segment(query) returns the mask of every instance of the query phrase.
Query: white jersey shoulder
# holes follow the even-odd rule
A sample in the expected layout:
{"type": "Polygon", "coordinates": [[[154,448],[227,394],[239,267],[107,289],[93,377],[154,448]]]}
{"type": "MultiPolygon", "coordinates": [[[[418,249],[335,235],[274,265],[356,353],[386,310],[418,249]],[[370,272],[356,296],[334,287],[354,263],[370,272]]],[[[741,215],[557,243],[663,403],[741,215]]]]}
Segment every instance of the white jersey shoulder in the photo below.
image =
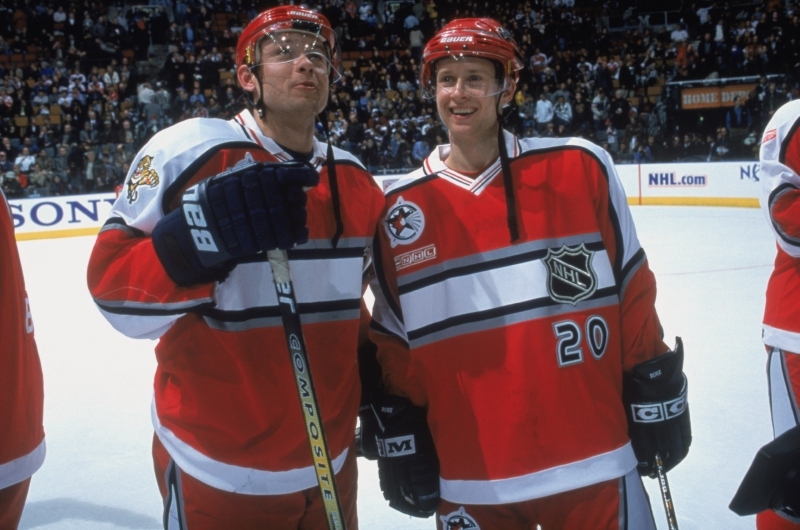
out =
{"type": "Polygon", "coordinates": [[[250,140],[243,131],[233,123],[220,119],[196,118],[179,122],[157,133],[141,148],[133,160],[122,192],[115,202],[111,216],[121,217],[128,225],[139,229],[149,234],[155,224],[163,215],[161,202],[165,192],[173,182],[207,152],[222,144],[241,143],[252,144],[255,151],[261,147],[250,140]]]}
{"type": "Polygon", "coordinates": [[[410,173],[400,177],[395,181],[385,190],[385,194],[389,194],[391,192],[395,189],[403,187],[425,176],[430,175],[422,168],[420,168],[410,173]]]}
{"type": "MultiPolygon", "coordinates": [[[[356,156],[351,153],[340,148],[333,146],[333,152],[335,160],[340,161],[346,160],[355,163],[359,168],[366,169],[360,160],[356,156]]],[[[321,142],[320,145],[323,150],[327,153],[327,144],[321,142]]]]}
{"type": "Polygon", "coordinates": [[[773,206],[785,194],[800,189],[800,174],[790,159],[791,166],[786,163],[786,152],[790,143],[800,142],[800,109],[800,99],[785,104],[777,110],[769,122],[763,134],[759,157],[761,186],[760,205],[778,244],[786,253],[795,258],[800,258],[800,240],[786,232],[780,224],[773,219],[773,206]]]}
{"type": "Polygon", "coordinates": [[[550,150],[562,148],[576,147],[587,151],[596,156],[604,165],[613,169],[614,165],[613,160],[610,155],[606,150],[592,142],[578,137],[567,137],[563,138],[523,138],[519,139],[520,146],[523,153],[533,152],[539,150],[550,150]]]}

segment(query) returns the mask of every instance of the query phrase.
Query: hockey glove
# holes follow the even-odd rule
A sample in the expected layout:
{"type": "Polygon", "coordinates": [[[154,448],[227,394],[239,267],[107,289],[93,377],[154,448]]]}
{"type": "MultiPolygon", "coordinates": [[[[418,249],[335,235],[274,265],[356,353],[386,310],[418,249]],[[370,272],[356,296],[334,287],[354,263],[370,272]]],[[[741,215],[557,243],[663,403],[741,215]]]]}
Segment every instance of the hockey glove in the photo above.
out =
{"type": "Polygon", "coordinates": [[[379,432],[377,419],[371,408],[371,403],[374,397],[381,392],[382,382],[381,368],[376,358],[377,346],[368,340],[358,348],[359,373],[362,391],[359,411],[358,415],[360,424],[355,433],[357,452],[358,456],[362,456],[370,460],[376,460],[378,456],[376,437],[379,432]]]}
{"type": "Polygon", "coordinates": [[[372,402],[372,408],[378,424],[378,433],[376,437],[380,486],[384,496],[392,508],[410,516],[425,518],[429,517],[435,513],[439,503],[439,461],[426,419],[427,409],[415,406],[406,398],[380,393],[372,402]]]}
{"type": "Polygon", "coordinates": [[[277,248],[289,249],[308,240],[305,187],[317,185],[319,178],[317,172],[305,163],[290,162],[279,164],[254,163],[233,169],[203,181],[184,192],[180,206],[157,223],[151,236],[156,253],[167,273],[178,285],[187,286],[224,279],[237,263],[256,254],[277,248]]]}
{"type": "Polygon", "coordinates": [[[752,515],[770,509],[777,511],[785,518],[796,524],[800,524],[800,426],[795,426],[774,439],[759,450],[729,506],[731,510],[740,515],[752,515]]]}
{"type": "Polygon", "coordinates": [[[638,460],[639,475],[655,477],[656,473],[655,454],[659,454],[662,460],[664,471],[671,469],[684,459],[688,452],[691,441],[691,429],[687,398],[687,380],[682,371],[683,359],[683,344],[681,338],[677,336],[675,349],[653,359],[636,365],[630,374],[623,374],[623,399],[629,424],[629,434],[635,454],[638,460]]]}

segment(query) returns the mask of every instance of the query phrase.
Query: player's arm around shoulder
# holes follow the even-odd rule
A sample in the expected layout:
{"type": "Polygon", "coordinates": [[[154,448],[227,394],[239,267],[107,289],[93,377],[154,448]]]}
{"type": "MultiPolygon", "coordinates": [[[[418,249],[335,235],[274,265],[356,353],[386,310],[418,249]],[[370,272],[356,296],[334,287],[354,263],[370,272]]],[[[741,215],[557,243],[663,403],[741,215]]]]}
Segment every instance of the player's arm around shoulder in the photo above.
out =
{"type": "Polygon", "coordinates": [[[789,255],[796,258],[800,257],[800,130],[800,100],[787,103],[778,110],[768,124],[763,134],[759,157],[760,163],[759,175],[762,182],[761,206],[768,220],[779,245],[789,255]]]}

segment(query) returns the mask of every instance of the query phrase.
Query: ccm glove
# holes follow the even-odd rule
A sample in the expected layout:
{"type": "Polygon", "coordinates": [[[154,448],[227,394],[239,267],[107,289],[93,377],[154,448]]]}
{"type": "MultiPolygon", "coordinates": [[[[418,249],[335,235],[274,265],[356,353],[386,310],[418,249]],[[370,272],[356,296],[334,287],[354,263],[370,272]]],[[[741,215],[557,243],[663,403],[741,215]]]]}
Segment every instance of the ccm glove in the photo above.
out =
{"type": "Polygon", "coordinates": [[[372,408],[378,424],[378,431],[376,438],[380,487],[386,500],[392,508],[410,516],[426,518],[435,513],[439,503],[439,461],[426,419],[427,409],[415,406],[406,398],[385,394],[378,394],[372,402],[372,408]]]}
{"type": "Polygon", "coordinates": [[[223,280],[237,263],[256,254],[276,249],[289,249],[308,240],[306,197],[304,188],[316,185],[320,179],[318,173],[304,162],[282,163],[253,163],[233,169],[201,182],[185,191],[180,206],[157,223],[152,234],[152,240],[158,257],[171,279],[182,286],[223,280]]]}
{"type": "Polygon", "coordinates": [[[653,359],[636,365],[630,374],[623,374],[623,398],[629,426],[629,434],[635,454],[638,460],[638,470],[640,475],[654,477],[656,473],[655,457],[657,452],[662,460],[664,470],[668,471],[684,459],[688,452],[691,441],[691,429],[687,398],[687,380],[682,371],[683,359],[683,344],[681,338],[677,336],[675,349],[653,359]]]}

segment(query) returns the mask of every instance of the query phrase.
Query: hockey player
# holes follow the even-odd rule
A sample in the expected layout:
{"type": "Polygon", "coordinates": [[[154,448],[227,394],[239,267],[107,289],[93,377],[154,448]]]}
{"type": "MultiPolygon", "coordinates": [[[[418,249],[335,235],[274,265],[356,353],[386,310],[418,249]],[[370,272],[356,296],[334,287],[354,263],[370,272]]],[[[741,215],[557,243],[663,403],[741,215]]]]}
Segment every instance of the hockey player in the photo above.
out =
{"type": "Polygon", "coordinates": [[[437,528],[563,529],[656,528],[640,475],[654,475],[657,453],[668,470],[685,458],[691,440],[681,340],[672,352],[663,341],[655,307],[656,285],[634,227],[623,190],[608,152],[582,139],[521,139],[503,130],[501,114],[514,95],[521,59],[509,32],[492,19],[455,19],[428,42],[423,55],[420,85],[426,96],[435,98],[440,118],[448,129],[450,144],[437,147],[420,169],[391,186],[375,246],[376,278],[372,285],[376,298],[371,329],[385,385],[371,396],[372,419],[362,411],[362,425],[374,427],[382,491],[393,508],[422,518],[437,512],[437,528]]]}
{"type": "Polygon", "coordinates": [[[780,470],[759,466],[758,458],[748,473],[758,486],[748,492],[748,479],[744,481],[737,495],[741,501],[754,505],[756,496],[764,501],[761,509],[769,507],[773,509],[757,514],[757,528],[761,530],[800,529],[800,428],[798,424],[800,416],[800,172],[800,101],[791,101],[777,110],[764,130],[760,151],[761,205],[777,242],[777,253],[774,269],[768,283],[762,335],[768,354],[768,376],[773,429],[776,440],[761,450],[772,455],[768,461],[779,463],[780,470]]]}
{"type": "Polygon", "coordinates": [[[99,235],[89,263],[88,284],[97,305],[113,326],[130,337],[159,339],[152,416],[155,432],[152,455],[164,506],[165,529],[324,529],[327,525],[272,279],[264,251],[287,248],[314,383],[347,529],[357,528],[355,451],[353,437],[360,397],[356,356],[360,329],[366,329],[368,314],[361,311],[364,271],[370,261],[370,247],[385,199],[357,158],[314,139],[315,117],[322,112],[341,61],[335,35],[325,17],[302,7],[283,6],[265,10],[243,29],[236,48],[237,77],[252,105],[229,121],[199,118],[181,122],[155,135],[135,156],[122,193],[99,235]]]}
{"type": "Polygon", "coordinates": [[[16,530],[22,514],[32,476],[42,465],[46,453],[43,425],[43,376],[34,335],[34,328],[15,237],[12,217],[5,195],[0,191],[0,291],[0,322],[2,342],[0,346],[0,407],[0,479],[0,530],[16,530]]]}

